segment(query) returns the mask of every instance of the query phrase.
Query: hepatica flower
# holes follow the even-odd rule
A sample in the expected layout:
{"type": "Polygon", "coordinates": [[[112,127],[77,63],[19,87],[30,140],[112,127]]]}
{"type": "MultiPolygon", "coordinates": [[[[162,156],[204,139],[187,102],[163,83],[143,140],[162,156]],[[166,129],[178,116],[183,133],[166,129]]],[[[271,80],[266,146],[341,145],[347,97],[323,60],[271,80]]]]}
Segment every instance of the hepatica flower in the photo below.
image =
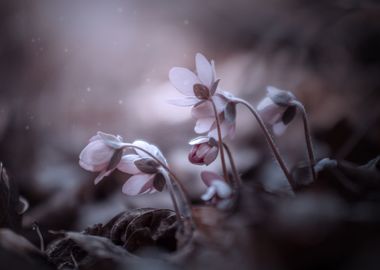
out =
{"type": "Polygon", "coordinates": [[[217,141],[214,138],[205,136],[201,136],[190,141],[189,144],[192,145],[192,149],[189,153],[188,158],[191,163],[201,165],[208,165],[212,163],[217,157],[219,150],[217,141]]]}
{"type": "MultiPolygon", "coordinates": [[[[122,192],[128,195],[134,196],[135,195],[153,193],[158,191],[162,191],[165,185],[165,179],[161,173],[160,170],[161,165],[149,155],[145,152],[139,149],[135,149],[136,154],[127,154],[122,157],[117,167],[121,171],[132,175],[125,183],[122,188],[122,192]]],[[[144,141],[137,140],[132,144],[150,153],[166,166],[167,163],[160,150],[155,146],[144,141]]]]}
{"type": "Polygon", "coordinates": [[[294,99],[295,101],[295,96],[291,92],[278,89],[269,85],[267,88],[267,96],[258,104],[257,109],[263,120],[272,127],[273,131],[276,135],[282,135],[285,131],[289,123],[293,120],[297,110],[295,106],[291,104],[294,99]]]}
{"type": "Polygon", "coordinates": [[[196,133],[200,134],[207,133],[212,137],[217,138],[215,115],[211,101],[215,103],[216,110],[221,123],[222,137],[228,136],[233,137],[235,130],[235,105],[231,94],[222,90],[218,87],[219,80],[216,80],[216,75],[214,61],[209,62],[203,54],[197,53],[195,58],[196,66],[196,74],[186,68],[178,67],[172,68],[169,73],[169,78],[174,87],[186,97],[169,101],[169,103],[180,106],[192,106],[192,115],[197,121],[194,129],[196,133]]]}
{"type": "Polygon", "coordinates": [[[214,204],[217,208],[221,209],[225,209],[229,208],[232,204],[232,190],[230,186],[224,181],[222,177],[212,172],[208,171],[201,171],[201,177],[207,188],[206,192],[201,196],[201,200],[214,204]]]}
{"type": "Polygon", "coordinates": [[[121,136],[117,135],[117,136],[101,132],[99,132],[89,140],[89,144],[81,151],[79,158],[79,163],[81,167],[89,171],[94,172],[99,172],[99,174],[95,180],[95,184],[99,183],[105,176],[109,175],[112,171],[116,169],[121,159],[123,154],[123,150],[126,145],[122,140],[121,136]]]}

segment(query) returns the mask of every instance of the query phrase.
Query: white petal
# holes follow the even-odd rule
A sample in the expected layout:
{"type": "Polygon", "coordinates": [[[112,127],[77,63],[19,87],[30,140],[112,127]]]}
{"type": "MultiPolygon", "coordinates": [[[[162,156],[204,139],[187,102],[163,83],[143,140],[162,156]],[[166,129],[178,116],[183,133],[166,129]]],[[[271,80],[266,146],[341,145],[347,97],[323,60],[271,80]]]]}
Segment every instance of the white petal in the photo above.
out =
{"type": "Polygon", "coordinates": [[[230,186],[223,181],[219,180],[216,180],[212,182],[212,187],[213,185],[216,189],[217,196],[224,199],[230,197],[232,193],[230,186]]]}
{"type": "Polygon", "coordinates": [[[217,113],[221,113],[226,107],[228,103],[228,99],[226,99],[223,95],[219,94],[212,96],[212,100],[214,101],[217,112],[217,113]]]}
{"type": "Polygon", "coordinates": [[[193,139],[188,143],[191,145],[201,144],[202,143],[209,142],[210,138],[206,136],[200,136],[198,137],[193,139]]]}
{"type": "Polygon", "coordinates": [[[279,122],[278,122],[272,126],[273,131],[275,135],[279,136],[283,135],[287,127],[287,125],[286,125],[281,121],[279,122]]]}
{"type": "Polygon", "coordinates": [[[198,119],[194,128],[194,131],[199,134],[207,132],[211,129],[212,126],[215,121],[215,119],[213,118],[200,118],[202,119],[198,119]]]}
{"type": "Polygon", "coordinates": [[[201,101],[198,98],[190,96],[186,97],[177,99],[173,99],[167,100],[167,104],[168,102],[169,104],[183,107],[192,106],[201,101]]]}
{"type": "Polygon", "coordinates": [[[96,140],[91,142],[80,152],[79,159],[85,164],[96,167],[101,166],[107,166],[114,152],[114,150],[109,147],[101,140],[96,140]]]}
{"type": "MultiPolygon", "coordinates": [[[[154,145],[141,140],[137,140],[133,142],[133,145],[137,146],[145,150],[151,154],[162,162],[166,164],[167,164],[166,160],[159,149],[154,145]]],[[[140,149],[136,149],[134,150],[138,153],[137,154],[144,158],[152,158],[152,157],[143,151],[139,150],[140,149]]]]}
{"type": "Polygon", "coordinates": [[[211,187],[208,187],[206,191],[201,197],[201,198],[203,201],[207,201],[211,199],[216,193],[216,188],[213,186],[209,186],[211,187]]]}
{"type": "Polygon", "coordinates": [[[170,81],[176,89],[185,95],[190,96],[194,96],[193,87],[193,85],[200,82],[197,76],[191,71],[185,68],[177,67],[175,67],[170,70],[169,75],[169,79],[170,81]]]}
{"type": "Polygon", "coordinates": [[[214,117],[214,113],[213,108],[211,102],[207,101],[206,101],[194,106],[191,110],[191,114],[193,118],[197,119],[210,117],[214,117]]]}
{"type": "Polygon", "coordinates": [[[212,67],[210,63],[206,58],[205,56],[199,53],[197,53],[196,56],[196,68],[198,76],[198,77],[203,84],[209,88],[210,88],[213,81],[213,71],[212,67]]]}
{"type": "Polygon", "coordinates": [[[142,174],[138,174],[140,175],[135,175],[129,178],[125,183],[122,188],[122,192],[126,194],[127,195],[133,196],[144,193],[146,191],[151,188],[153,184],[152,180],[154,175],[142,174]]]}
{"type": "Polygon", "coordinates": [[[266,97],[258,104],[257,109],[259,111],[260,111],[264,109],[269,106],[270,106],[274,104],[271,98],[267,97],[266,97]]]}
{"type": "Polygon", "coordinates": [[[124,155],[120,161],[117,167],[117,169],[123,172],[130,174],[137,174],[142,172],[135,166],[134,161],[141,158],[139,155],[130,154],[128,155],[124,155]]]}
{"type": "Polygon", "coordinates": [[[109,134],[102,132],[98,131],[100,132],[97,133],[99,137],[103,140],[106,145],[112,148],[116,149],[120,149],[124,147],[124,143],[119,139],[122,137],[118,136],[115,136],[111,134],[109,134]]]}
{"type": "Polygon", "coordinates": [[[277,94],[283,91],[285,91],[280,89],[279,89],[273,86],[267,86],[266,91],[267,89],[267,94],[270,96],[276,95],[277,94]]]}

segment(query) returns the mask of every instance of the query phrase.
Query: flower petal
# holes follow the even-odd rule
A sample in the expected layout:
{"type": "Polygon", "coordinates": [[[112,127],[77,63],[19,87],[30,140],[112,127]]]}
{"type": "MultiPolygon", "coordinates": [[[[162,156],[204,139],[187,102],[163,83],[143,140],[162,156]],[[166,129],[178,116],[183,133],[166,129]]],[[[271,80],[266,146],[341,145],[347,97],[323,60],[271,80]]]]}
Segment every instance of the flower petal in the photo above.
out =
{"type": "Polygon", "coordinates": [[[124,155],[120,161],[119,165],[116,167],[121,171],[130,174],[137,174],[142,172],[135,166],[134,161],[141,158],[139,155],[131,154],[127,155],[124,155]]]}
{"type": "Polygon", "coordinates": [[[126,145],[121,141],[121,137],[120,136],[116,136],[111,134],[109,134],[102,132],[98,131],[100,132],[97,133],[99,137],[103,140],[106,145],[112,148],[116,149],[120,149],[124,147],[126,145]]]}
{"type": "Polygon", "coordinates": [[[283,135],[287,127],[287,125],[286,125],[281,121],[279,122],[278,122],[272,126],[273,131],[275,135],[279,136],[283,135]]]}
{"type": "MultiPolygon", "coordinates": [[[[162,162],[166,164],[167,164],[166,160],[160,150],[154,145],[141,140],[137,140],[133,142],[133,145],[137,146],[145,150],[151,154],[162,162]]],[[[152,158],[152,157],[143,151],[139,150],[140,149],[135,149],[136,153],[141,156],[139,157],[146,158],[152,158]]]]}
{"type": "Polygon", "coordinates": [[[212,187],[213,185],[216,189],[217,196],[223,199],[230,197],[232,193],[232,189],[231,188],[228,184],[223,181],[219,180],[217,180],[212,182],[212,187]]]}
{"type": "Polygon", "coordinates": [[[204,182],[206,186],[211,186],[213,181],[218,180],[223,180],[223,178],[217,174],[213,172],[209,171],[202,171],[201,174],[201,178],[203,182],[204,182]]]}
{"type": "Polygon", "coordinates": [[[125,183],[122,188],[122,192],[127,195],[133,196],[141,194],[152,188],[154,175],[144,174],[138,174],[129,178],[125,183]]]}
{"type": "Polygon", "coordinates": [[[186,97],[177,99],[173,99],[167,100],[168,105],[169,104],[183,107],[192,106],[199,102],[200,100],[198,98],[191,96],[186,97]]]}
{"type": "Polygon", "coordinates": [[[80,165],[85,169],[89,169],[92,171],[99,171],[107,167],[108,164],[113,155],[114,151],[114,150],[109,147],[101,140],[96,140],[91,142],[81,151],[81,152],[79,156],[80,162],[81,160],[80,165]]]}
{"type": "Polygon", "coordinates": [[[273,105],[274,103],[271,98],[267,97],[266,97],[258,104],[257,109],[259,111],[260,111],[264,109],[269,106],[273,105]]]}
{"type": "Polygon", "coordinates": [[[210,88],[213,81],[213,71],[212,67],[210,63],[203,54],[197,52],[195,60],[196,64],[196,68],[198,77],[203,84],[209,88],[210,88]]]}
{"type": "Polygon", "coordinates": [[[206,136],[201,136],[197,137],[193,139],[190,141],[189,142],[190,145],[194,145],[203,143],[208,142],[209,142],[210,138],[206,136]]]}
{"type": "Polygon", "coordinates": [[[203,201],[207,201],[213,198],[216,193],[216,188],[213,186],[209,186],[211,187],[208,187],[206,191],[201,197],[201,198],[203,201]]]}
{"type": "Polygon", "coordinates": [[[185,68],[177,67],[173,67],[169,72],[169,79],[175,88],[183,94],[189,96],[194,96],[193,87],[193,85],[200,82],[197,76],[191,71],[185,68]]]}
{"type": "Polygon", "coordinates": [[[211,164],[217,157],[218,156],[218,152],[219,152],[217,147],[212,147],[209,151],[204,158],[204,163],[207,165],[211,164]]]}
{"type": "Polygon", "coordinates": [[[191,109],[191,113],[192,117],[196,119],[210,117],[214,117],[214,113],[213,108],[211,102],[207,101],[205,101],[196,105],[191,109]]]}
{"type": "Polygon", "coordinates": [[[207,132],[211,129],[212,126],[215,121],[215,119],[213,118],[200,118],[202,119],[198,119],[194,128],[194,131],[199,134],[207,132]]]}

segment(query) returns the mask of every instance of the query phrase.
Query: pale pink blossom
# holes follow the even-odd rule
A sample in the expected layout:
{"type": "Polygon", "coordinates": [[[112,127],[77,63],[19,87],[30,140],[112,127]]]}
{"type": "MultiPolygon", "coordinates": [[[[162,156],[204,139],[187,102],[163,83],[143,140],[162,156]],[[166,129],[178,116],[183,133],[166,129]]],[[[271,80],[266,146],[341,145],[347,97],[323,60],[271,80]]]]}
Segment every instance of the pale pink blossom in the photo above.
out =
{"type": "MultiPolygon", "coordinates": [[[[136,154],[128,154],[123,156],[117,167],[121,171],[132,175],[125,183],[122,188],[122,192],[131,196],[142,194],[148,194],[163,190],[165,183],[165,179],[160,171],[161,164],[154,159],[148,154],[141,150],[134,148],[136,154]]],[[[141,148],[150,153],[162,163],[167,166],[167,163],[160,150],[155,146],[144,141],[139,140],[132,143],[133,145],[141,148]]]]}
{"type": "Polygon", "coordinates": [[[226,209],[232,206],[232,190],[230,186],[226,183],[222,177],[215,173],[208,171],[201,171],[201,177],[206,186],[208,187],[205,193],[201,197],[202,200],[214,204],[217,208],[222,209],[226,209]]]}
{"type": "Polygon", "coordinates": [[[100,172],[95,180],[95,184],[99,183],[103,178],[111,173],[117,166],[121,159],[126,144],[122,142],[122,138],[118,135],[117,136],[101,132],[99,132],[89,140],[89,144],[82,150],[79,156],[79,162],[80,166],[86,170],[93,172],[100,172]]]}
{"type": "Polygon", "coordinates": [[[219,80],[216,80],[216,75],[214,61],[209,62],[203,54],[197,53],[195,58],[196,66],[196,74],[188,69],[180,67],[175,67],[170,70],[169,74],[169,78],[174,87],[187,97],[174,100],[170,100],[169,103],[180,106],[193,106],[192,111],[192,116],[197,120],[194,131],[199,134],[208,133],[208,135],[217,138],[217,134],[215,116],[214,110],[211,101],[213,101],[220,121],[222,138],[229,136],[231,139],[234,135],[235,131],[235,105],[232,94],[222,90],[218,86],[219,80]]]}
{"type": "Polygon", "coordinates": [[[257,109],[264,122],[271,126],[273,131],[277,135],[282,135],[285,131],[289,123],[293,120],[296,113],[296,106],[292,105],[292,101],[295,100],[295,96],[291,92],[278,89],[269,85],[267,88],[267,94],[265,98],[258,104],[257,109]]]}
{"type": "Polygon", "coordinates": [[[189,144],[193,146],[189,153],[188,158],[191,163],[201,165],[208,165],[212,163],[217,157],[219,150],[217,141],[213,138],[212,137],[202,136],[203,137],[198,137],[190,141],[189,144]]]}

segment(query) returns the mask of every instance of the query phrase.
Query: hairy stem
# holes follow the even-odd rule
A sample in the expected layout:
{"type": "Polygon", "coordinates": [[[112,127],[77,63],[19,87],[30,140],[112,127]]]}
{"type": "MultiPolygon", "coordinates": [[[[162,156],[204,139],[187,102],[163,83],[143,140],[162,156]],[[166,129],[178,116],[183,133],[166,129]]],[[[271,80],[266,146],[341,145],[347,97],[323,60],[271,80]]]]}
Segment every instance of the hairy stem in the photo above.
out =
{"type": "Polygon", "coordinates": [[[315,157],[313,149],[311,136],[308,118],[307,115],[305,108],[302,103],[294,99],[291,103],[296,106],[296,108],[300,111],[301,111],[303,121],[304,131],[307,148],[309,163],[310,170],[314,181],[316,181],[316,173],[314,168],[315,162],[315,157]]]}
{"type": "Polygon", "coordinates": [[[178,222],[179,222],[181,230],[182,229],[184,229],[184,224],[182,219],[181,216],[177,202],[177,200],[175,194],[173,185],[171,180],[169,176],[167,171],[162,167],[159,170],[165,179],[166,184],[168,188],[171,199],[173,203],[174,208],[178,222]]]}
{"type": "Polygon", "coordinates": [[[213,109],[216,123],[218,136],[218,142],[220,154],[222,168],[223,170],[223,175],[226,182],[229,182],[229,179],[225,161],[224,151],[223,146],[223,142],[221,130],[220,123],[217,111],[216,106],[213,100],[210,97],[209,101],[211,102],[213,109]]]}
{"type": "Polygon", "coordinates": [[[225,149],[229,159],[230,163],[234,178],[235,185],[238,189],[241,185],[241,179],[239,174],[236,168],[235,162],[231,152],[227,144],[225,143],[223,143],[223,145],[225,149]]]}
{"type": "Polygon", "coordinates": [[[247,107],[249,110],[254,116],[258,122],[271,149],[277,161],[286,177],[290,185],[293,189],[294,191],[294,183],[291,175],[288,168],[287,168],[286,164],[281,156],[277,147],[268,129],[264,123],[262,119],[254,107],[246,101],[242,99],[238,98],[234,98],[234,101],[243,105],[247,107]]]}

